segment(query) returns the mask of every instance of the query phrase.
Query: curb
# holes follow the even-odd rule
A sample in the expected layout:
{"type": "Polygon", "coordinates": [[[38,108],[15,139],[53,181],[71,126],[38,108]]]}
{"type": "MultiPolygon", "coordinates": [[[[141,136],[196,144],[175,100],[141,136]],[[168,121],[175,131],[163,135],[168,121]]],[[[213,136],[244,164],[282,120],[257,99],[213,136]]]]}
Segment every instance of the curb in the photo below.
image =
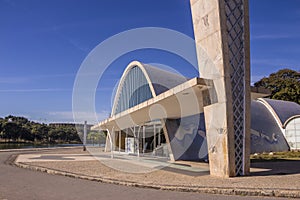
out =
{"type": "Polygon", "coordinates": [[[54,175],[59,175],[73,178],[77,178],[86,180],[99,182],[103,183],[120,185],[127,186],[142,188],[162,190],[182,192],[191,192],[212,194],[227,195],[253,196],[275,197],[294,198],[300,198],[300,190],[284,189],[269,189],[265,188],[257,189],[235,188],[231,188],[209,187],[181,186],[159,185],[151,184],[134,182],[126,181],[121,181],[116,179],[112,179],[100,177],[95,177],[78,174],[63,171],[55,170],[49,168],[41,167],[30,165],[23,163],[15,162],[17,157],[16,155],[13,160],[11,158],[11,164],[21,168],[33,170],[43,172],[54,175]]]}

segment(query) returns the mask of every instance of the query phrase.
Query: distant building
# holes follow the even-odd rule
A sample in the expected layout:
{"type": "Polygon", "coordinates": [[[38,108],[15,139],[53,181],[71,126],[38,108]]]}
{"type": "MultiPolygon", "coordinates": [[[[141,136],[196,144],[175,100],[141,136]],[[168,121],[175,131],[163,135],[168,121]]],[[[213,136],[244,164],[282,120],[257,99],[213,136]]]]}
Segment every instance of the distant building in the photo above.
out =
{"type": "MultiPolygon", "coordinates": [[[[61,127],[71,127],[69,126],[74,127],[82,127],[83,129],[84,124],[67,123],[49,123],[49,126],[54,127],[60,128],[61,127]]],[[[87,129],[90,130],[93,125],[89,124],[87,124],[87,129]]]]}

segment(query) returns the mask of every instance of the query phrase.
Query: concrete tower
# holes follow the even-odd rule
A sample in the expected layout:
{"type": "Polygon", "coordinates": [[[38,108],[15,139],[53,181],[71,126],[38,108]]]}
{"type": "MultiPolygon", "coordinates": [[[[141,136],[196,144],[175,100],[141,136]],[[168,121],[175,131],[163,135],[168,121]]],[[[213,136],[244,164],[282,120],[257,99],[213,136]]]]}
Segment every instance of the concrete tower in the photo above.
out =
{"type": "Polygon", "coordinates": [[[248,0],[190,0],[191,5],[193,22],[200,76],[201,78],[212,79],[216,98],[209,105],[204,108],[208,145],[210,168],[211,175],[223,177],[231,177],[249,174],[250,165],[250,161],[249,157],[250,153],[250,57],[248,0]],[[213,67],[203,64],[203,51],[213,64],[213,67]]]}

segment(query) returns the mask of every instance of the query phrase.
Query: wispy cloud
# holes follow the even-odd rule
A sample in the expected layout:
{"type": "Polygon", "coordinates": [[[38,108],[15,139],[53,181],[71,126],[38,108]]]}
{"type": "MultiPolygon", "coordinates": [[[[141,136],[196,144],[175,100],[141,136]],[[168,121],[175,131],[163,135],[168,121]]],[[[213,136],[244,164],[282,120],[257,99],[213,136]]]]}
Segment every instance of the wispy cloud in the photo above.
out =
{"type": "Polygon", "coordinates": [[[71,91],[71,89],[54,88],[39,88],[37,89],[0,89],[0,93],[26,93],[43,92],[60,92],[71,91]]]}
{"type": "Polygon", "coordinates": [[[79,50],[84,52],[85,53],[89,52],[91,50],[85,45],[82,44],[84,43],[81,43],[79,39],[75,39],[71,37],[64,34],[63,33],[63,32],[58,29],[60,29],[64,26],[57,27],[59,26],[56,26],[52,28],[52,32],[53,30],[55,34],[63,40],[64,40],[70,44],[70,45],[79,50]]]}
{"type": "MultiPolygon", "coordinates": [[[[86,121],[90,124],[95,124],[102,120],[109,117],[109,112],[107,111],[101,111],[100,113],[82,112],[76,112],[76,123],[80,123],[86,121]]],[[[47,121],[50,122],[70,122],[74,123],[74,112],[70,111],[56,111],[52,112],[49,112],[45,115],[47,115],[47,121]]]]}
{"type": "Polygon", "coordinates": [[[74,39],[70,38],[64,37],[68,43],[79,50],[80,50],[84,52],[89,52],[90,49],[81,44],[80,42],[74,39]]]}
{"type": "MultiPolygon", "coordinates": [[[[26,93],[43,92],[72,92],[73,90],[73,88],[35,88],[31,89],[0,89],[0,93],[26,93]]],[[[100,92],[110,91],[112,91],[115,89],[112,87],[100,87],[95,90],[91,90],[95,92],[97,91],[100,92]]],[[[87,89],[82,92],[85,92],[89,91],[92,89],[87,89]]]]}
{"type": "Polygon", "coordinates": [[[49,75],[45,74],[37,75],[30,77],[33,78],[38,78],[36,79],[43,78],[60,78],[71,77],[75,77],[76,74],[74,73],[62,73],[60,74],[47,74],[49,75]]]}
{"type": "Polygon", "coordinates": [[[70,77],[74,77],[77,75],[74,73],[63,73],[59,74],[39,74],[31,76],[4,76],[0,77],[0,83],[5,84],[14,84],[27,83],[35,80],[46,79],[63,78],[70,77]]]}
{"type": "Polygon", "coordinates": [[[274,66],[279,66],[294,67],[292,68],[298,67],[300,66],[300,62],[299,60],[283,59],[277,59],[267,58],[265,59],[253,59],[251,60],[251,64],[262,65],[274,66]]]}
{"type": "Polygon", "coordinates": [[[29,81],[29,78],[27,77],[0,77],[0,83],[3,84],[16,84],[25,83],[29,81]]]}
{"type": "Polygon", "coordinates": [[[299,35],[294,35],[284,34],[280,35],[279,33],[279,35],[273,34],[267,34],[263,35],[253,35],[252,34],[251,39],[256,40],[271,40],[282,39],[286,39],[299,38],[299,35]]]}

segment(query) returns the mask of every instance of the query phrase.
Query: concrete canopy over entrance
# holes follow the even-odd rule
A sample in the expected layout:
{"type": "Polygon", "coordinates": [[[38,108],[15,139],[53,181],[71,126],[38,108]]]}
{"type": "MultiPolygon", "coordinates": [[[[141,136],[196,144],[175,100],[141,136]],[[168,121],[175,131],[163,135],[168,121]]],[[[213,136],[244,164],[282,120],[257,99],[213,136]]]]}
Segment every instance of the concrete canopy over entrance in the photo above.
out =
{"type": "MultiPolygon", "coordinates": [[[[171,130],[166,127],[165,120],[170,119],[179,119],[193,115],[200,115],[203,111],[203,107],[207,98],[201,93],[206,93],[211,86],[208,85],[212,82],[199,78],[188,79],[175,73],[163,70],[135,61],[129,64],[125,70],[121,79],[116,93],[112,110],[112,115],[107,119],[92,128],[95,129],[107,130],[108,134],[106,145],[110,151],[117,150],[127,152],[135,152],[138,156],[140,151],[153,150],[153,154],[156,155],[156,152],[167,147],[161,155],[169,154],[168,157],[172,160],[179,158],[179,154],[174,158],[172,151],[169,137],[173,136],[177,130],[171,130]],[[127,142],[135,144],[132,147],[136,150],[131,151],[127,151],[129,146],[127,142]],[[146,143],[151,143],[150,148],[146,143]],[[147,135],[151,137],[146,139],[147,135]]],[[[189,145],[181,145],[184,149],[189,147],[189,145]]],[[[185,152],[183,150],[180,154],[185,152]]]]}
{"type": "Polygon", "coordinates": [[[95,129],[110,129],[114,127],[115,130],[120,130],[131,127],[143,124],[150,121],[158,119],[174,118],[175,119],[192,115],[197,114],[203,112],[203,97],[202,92],[208,89],[207,83],[204,79],[198,78],[193,78],[184,83],[177,86],[163,93],[122,112],[112,116],[92,128],[95,129]]]}

